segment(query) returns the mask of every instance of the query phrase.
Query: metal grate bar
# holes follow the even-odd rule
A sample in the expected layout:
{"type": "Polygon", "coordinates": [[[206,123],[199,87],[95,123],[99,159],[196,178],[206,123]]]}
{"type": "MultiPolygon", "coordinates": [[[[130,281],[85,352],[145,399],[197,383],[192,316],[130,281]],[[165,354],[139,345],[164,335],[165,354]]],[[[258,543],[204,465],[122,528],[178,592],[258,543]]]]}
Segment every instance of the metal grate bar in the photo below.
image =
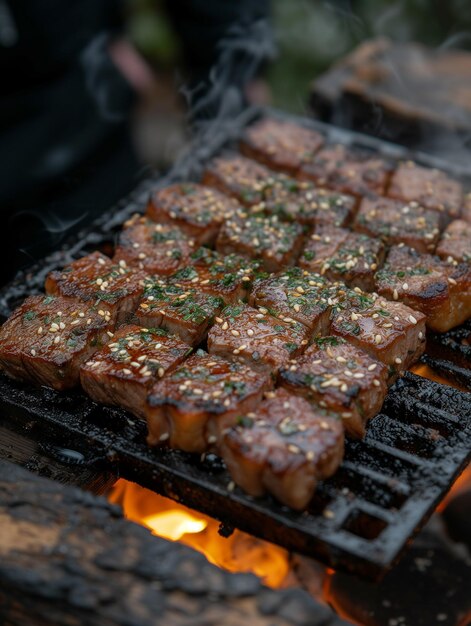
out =
{"type": "MultiPolygon", "coordinates": [[[[289,510],[270,498],[252,499],[237,488],[232,492],[227,489],[230,479],[222,462],[211,454],[204,459],[173,450],[151,450],[145,443],[145,424],[120,410],[97,405],[78,391],[60,394],[45,388],[32,388],[0,376],[0,421],[2,425],[43,442],[59,452],[65,447],[82,453],[87,464],[114,470],[124,477],[204,512],[224,522],[295,551],[317,557],[333,567],[376,578],[395,562],[413,535],[427,519],[471,456],[471,396],[411,374],[407,374],[391,388],[381,414],[371,422],[364,441],[347,441],[344,464],[336,476],[320,486],[307,512],[299,513],[289,510]]],[[[47,273],[77,257],[112,242],[117,226],[134,212],[143,209],[150,189],[160,183],[158,178],[149,178],[136,191],[86,231],[81,233],[62,250],[39,263],[0,291],[0,315],[6,316],[30,293],[40,291],[47,273]]],[[[303,120],[307,126],[318,128],[331,140],[352,143],[393,158],[412,158],[405,149],[322,124],[303,120]]],[[[418,160],[427,165],[444,166],[420,154],[418,160]]],[[[459,329],[447,341],[456,343],[459,333],[459,329]]],[[[206,160],[212,156],[208,149],[200,152],[206,160]]],[[[454,168],[443,167],[455,175],[454,168]]],[[[196,172],[202,163],[195,163],[196,172]]]]}

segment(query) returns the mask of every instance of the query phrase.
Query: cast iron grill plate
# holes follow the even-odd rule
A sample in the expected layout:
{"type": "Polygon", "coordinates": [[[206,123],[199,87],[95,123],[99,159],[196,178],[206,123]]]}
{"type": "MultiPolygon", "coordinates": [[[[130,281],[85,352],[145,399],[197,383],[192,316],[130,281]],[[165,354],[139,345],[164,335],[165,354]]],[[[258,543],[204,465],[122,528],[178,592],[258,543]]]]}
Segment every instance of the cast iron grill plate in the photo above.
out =
{"type": "MultiPolygon", "coordinates": [[[[381,413],[371,421],[364,441],[347,441],[344,462],[335,476],[321,484],[307,512],[295,513],[269,497],[254,499],[237,489],[229,490],[230,478],[222,462],[212,454],[205,458],[169,449],[149,449],[145,443],[146,425],[122,410],[98,405],[79,391],[61,393],[45,388],[34,388],[0,376],[0,418],[8,427],[35,439],[61,459],[68,458],[74,463],[112,469],[121,476],[217,518],[227,527],[236,527],[295,551],[318,558],[331,566],[372,578],[379,578],[398,559],[408,543],[425,522],[471,458],[471,395],[408,373],[390,389],[381,413]]],[[[240,133],[242,126],[255,115],[247,112],[225,134],[221,132],[211,149],[195,147],[190,156],[192,167],[188,172],[188,158],[176,166],[167,178],[150,177],[142,182],[135,191],[89,228],[71,239],[63,248],[20,275],[0,292],[0,315],[6,317],[28,294],[41,292],[47,273],[95,249],[111,250],[120,223],[136,211],[142,211],[151,188],[183,177],[197,179],[206,161],[240,133]]],[[[325,133],[330,140],[357,146],[393,158],[412,158],[427,165],[441,167],[463,180],[465,173],[424,155],[416,155],[381,141],[308,120],[297,120],[325,133]]],[[[446,362],[468,374],[462,362],[458,365],[446,362]]]]}

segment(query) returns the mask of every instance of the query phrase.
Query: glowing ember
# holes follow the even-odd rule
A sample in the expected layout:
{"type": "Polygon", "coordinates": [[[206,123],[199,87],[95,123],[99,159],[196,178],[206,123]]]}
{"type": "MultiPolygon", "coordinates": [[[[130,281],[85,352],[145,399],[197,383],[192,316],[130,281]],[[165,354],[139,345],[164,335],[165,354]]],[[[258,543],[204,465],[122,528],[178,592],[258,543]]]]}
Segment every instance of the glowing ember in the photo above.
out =
{"type": "Polygon", "coordinates": [[[420,376],[434,381],[444,385],[452,386],[461,390],[468,391],[462,387],[458,384],[450,381],[450,380],[440,376],[431,368],[428,365],[420,364],[414,366],[410,369],[413,373],[420,376]]]}
{"type": "Polygon", "coordinates": [[[235,530],[227,539],[218,534],[219,522],[133,483],[120,479],[116,484],[110,495],[110,500],[115,503],[121,505],[127,518],[146,526],[155,534],[166,539],[177,540],[203,553],[210,562],[227,570],[235,572],[251,572],[262,578],[265,584],[272,587],[281,587],[289,572],[290,567],[286,550],[237,530],[235,530]]]}
{"type": "Polygon", "coordinates": [[[195,518],[188,514],[175,510],[162,513],[157,513],[142,519],[142,523],[148,527],[156,534],[162,537],[175,541],[179,540],[186,534],[200,533],[208,526],[205,520],[195,518]]]}

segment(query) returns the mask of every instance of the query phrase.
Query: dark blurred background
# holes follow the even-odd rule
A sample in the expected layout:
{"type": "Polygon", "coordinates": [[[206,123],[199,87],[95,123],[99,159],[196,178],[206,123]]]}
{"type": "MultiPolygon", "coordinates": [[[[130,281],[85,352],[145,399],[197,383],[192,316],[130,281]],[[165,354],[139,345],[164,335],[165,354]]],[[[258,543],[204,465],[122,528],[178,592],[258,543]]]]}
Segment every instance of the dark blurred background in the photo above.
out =
{"type": "Polygon", "coordinates": [[[0,139],[0,207],[5,226],[0,231],[0,282],[63,242],[70,231],[91,221],[126,192],[146,167],[168,168],[188,140],[191,122],[218,114],[219,99],[228,100],[227,84],[238,82],[246,102],[267,104],[295,113],[307,113],[310,89],[314,79],[364,41],[384,36],[400,42],[417,41],[434,48],[471,50],[471,0],[239,0],[68,0],[0,0],[0,139]],[[224,34],[228,26],[237,26],[237,43],[227,42],[224,34]],[[210,85],[219,84],[219,89],[205,100],[210,85]],[[211,64],[219,59],[219,72],[210,72],[211,64]],[[257,20],[266,24],[260,30],[250,28],[257,20]],[[188,117],[189,101],[198,114],[188,117]],[[276,56],[271,41],[272,34],[276,42],[276,56]]]}
{"type": "MultiPolygon", "coordinates": [[[[267,85],[254,95],[278,108],[297,113],[306,113],[310,86],[314,78],[319,75],[365,40],[385,36],[399,42],[416,41],[432,47],[471,49],[471,2],[467,0],[341,0],[334,1],[315,0],[272,0],[272,22],[278,50],[276,61],[267,65],[264,74],[267,85]]],[[[176,79],[175,68],[181,56],[179,42],[168,19],[156,0],[127,0],[127,25],[129,37],[152,66],[172,84],[176,79]]],[[[171,97],[160,92],[152,105],[152,98],[138,110],[135,129],[138,146],[145,158],[158,163],[172,157],[183,139],[178,109],[171,97]],[[167,105],[172,111],[173,127],[160,116],[169,112],[167,105]],[[151,138],[164,131],[167,140],[158,144],[151,138]]]]}

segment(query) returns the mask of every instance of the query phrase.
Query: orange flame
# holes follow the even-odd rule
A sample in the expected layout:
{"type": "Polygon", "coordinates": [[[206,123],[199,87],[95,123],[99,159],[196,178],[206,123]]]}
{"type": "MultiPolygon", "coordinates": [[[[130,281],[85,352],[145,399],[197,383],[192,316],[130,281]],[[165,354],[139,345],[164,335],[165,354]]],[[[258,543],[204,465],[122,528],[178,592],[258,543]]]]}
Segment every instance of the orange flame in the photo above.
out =
{"type": "Polygon", "coordinates": [[[204,554],[210,562],[232,572],[252,572],[261,578],[265,584],[271,587],[281,587],[290,570],[288,551],[279,547],[251,536],[238,530],[234,531],[230,537],[224,538],[218,533],[219,523],[213,519],[133,483],[120,479],[114,487],[110,495],[110,500],[122,506],[126,517],[147,527],[156,535],[171,540],[178,540],[204,554]]]}

